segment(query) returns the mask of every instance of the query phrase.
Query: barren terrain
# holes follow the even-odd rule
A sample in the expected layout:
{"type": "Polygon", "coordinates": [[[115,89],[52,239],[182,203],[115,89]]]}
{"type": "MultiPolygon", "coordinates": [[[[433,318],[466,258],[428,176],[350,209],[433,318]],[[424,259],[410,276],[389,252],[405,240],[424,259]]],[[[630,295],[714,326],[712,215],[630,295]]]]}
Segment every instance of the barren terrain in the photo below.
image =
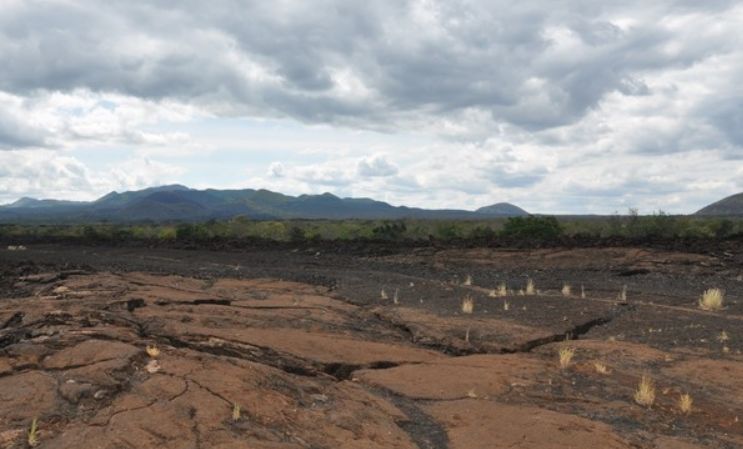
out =
{"type": "Polygon", "coordinates": [[[183,448],[419,448],[423,449],[562,448],[743,448],[743,261],[735,244],[720,250],[681,251],[636,247],[521,249],[392,248],[339,251],[331,246],[219,251],[31,245],[24,251],[0,251],[0,448],[183,448]],[[703,290],[714,286],[726,291],[724,309],[704,312],[696,303],[703,290]],[[634,394],[643,375],[655,384],[653,405],[638,405],[634,394]],[[686,393],[694,400],[690,410],[682,411],[678,400],[686,393]],[[559,353],[573,349],[573,358],[561,368],[559,353]],[[472,298],[473,313],[463,313],[462,302],[472,298]],[[492,296],[500,283],[506,283],[506,296],[492,296]],[[525,294],[528,280],[534,281],[535,295],[525,294]],[[565,282],[572,287],[568,295],[561,291],[565,282]]]}

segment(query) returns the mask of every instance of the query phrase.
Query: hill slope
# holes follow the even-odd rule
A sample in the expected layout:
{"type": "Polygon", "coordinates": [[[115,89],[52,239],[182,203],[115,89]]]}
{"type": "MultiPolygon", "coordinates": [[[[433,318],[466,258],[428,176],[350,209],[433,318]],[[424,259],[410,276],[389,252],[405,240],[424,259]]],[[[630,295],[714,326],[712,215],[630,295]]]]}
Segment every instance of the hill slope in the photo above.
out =
{"type": "Polygon", "coordinates": [[[40,221],[45,222],[80,222],[108,220],[118,222],[151,221],[199,221],[230,218],[240,215],[255,219],[398,219],[408,218],[429,219],[481,219],[485,218],[529,215],[526,211],[507,203],[499,203],[473,211],[459,210],[432,210],[391,205],[387,203],[366,198],[341,198],[331,194],[290,196],[265,190],[246,189],[242,190],[196,190],[180,185],[171,185],[121,193],[112,192],[92,202],[74,202],[25,198],[5,206],[0,206],[0,222],[40,221]]]}
{"type": "Polygon", "coordinates": [[[695,215],[712,216],[743,216],[743,193],[738,193],[711,204],[697,211],[695,215]]]}

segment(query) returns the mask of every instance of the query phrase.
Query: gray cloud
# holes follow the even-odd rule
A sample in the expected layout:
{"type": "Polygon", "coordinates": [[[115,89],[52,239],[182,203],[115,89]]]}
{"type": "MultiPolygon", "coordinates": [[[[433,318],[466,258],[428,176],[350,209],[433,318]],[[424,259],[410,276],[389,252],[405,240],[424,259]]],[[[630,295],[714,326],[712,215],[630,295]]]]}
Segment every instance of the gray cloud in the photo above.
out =
{"type": "Polygon", "coordinates": [[[40,147],[46,145],[47,133],[40,129],[26,124],[18,117],[2,109],[2,105],[0,105],[0,150],[12,149],[30,147],[40,147]]]}
{"type": "Polygon", "coordinates": [[[493,120],[535,130],[576,122],[611,91],[634,96],[650,92],[642,77],[644,72],[697,63],[712,55],[729,51],[733,44],[718,37],[685,40],[682,50],[668,50],[679,37],[676,31],[657,25],[660,18],[677,13],[722,11],[735,3],[731,1],[695,2],[666,0],[651,8],[639,1],[600,5],[579,0],[540,2],[398,1],[245,2],[233,0],[170,3],[154,1],[12,2],[0,8],[0,58],[9,63],[0,75],[0,90],[21,95],[40,90],[70,90],[78,88],[117,92],[150,99],[168,98],[200,104],[218,113],[287,116],[307,122],[326,122],[373,128],[403,126],[470,108],[491,112],[493,120]],[[623,28],[611,21],[631,16],[637,21],[623,28]],[[344,90],[343,76],[352,78],[359,90],[344,90]]]}

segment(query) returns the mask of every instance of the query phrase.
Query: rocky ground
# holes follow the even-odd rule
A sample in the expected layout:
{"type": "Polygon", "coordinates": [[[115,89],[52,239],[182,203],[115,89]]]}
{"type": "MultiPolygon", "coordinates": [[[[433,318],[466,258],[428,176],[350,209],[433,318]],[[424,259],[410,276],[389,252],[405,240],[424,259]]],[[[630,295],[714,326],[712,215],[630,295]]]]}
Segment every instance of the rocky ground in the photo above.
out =
{"type": "Polygon", "coordinates": [[[274,448],[644,448],[675,449],[743,447],[743,268],[737,250],[690,252],[633,247],[525,249],[438,249],[429,247],[379,251],[339,251],[330,247],[223,251],[30,245],[25,251],[0,251],[0,448],[274,448]],[[725,308],[719,311],[700,311],[696,300],[710,286],[726,290],[725,308]],[[643,375],[654,383],[655,399],[652,405],[638,405],[634,396],[643,375]],[[686,393],[694,400],[690,411],[682,412],[678,400],[686,393]],[[574,350],[571,362],[561,368],[559,353],[574,350]],[[491,297],[498,284],[506,283],[507,296],[491,297]],[[472,299],[472,313],[463,313],[462,302],[472,299]],[[528,280],[535,282],[535,295],[525,294],[528,280]],[[565,282],[573,287],[568,295],[561,291],[565,282]]]}

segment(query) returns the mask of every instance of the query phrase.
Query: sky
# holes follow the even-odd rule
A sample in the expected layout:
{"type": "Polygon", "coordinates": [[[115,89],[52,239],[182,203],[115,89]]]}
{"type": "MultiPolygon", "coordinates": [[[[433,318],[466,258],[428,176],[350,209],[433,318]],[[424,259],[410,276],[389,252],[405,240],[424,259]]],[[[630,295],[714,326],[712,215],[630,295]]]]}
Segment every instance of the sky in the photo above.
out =
{"type": "Polygon", "coordinates": [[[743,190],[743,2],[732,0],[629,0],[618,2],[579,0],[468,1],[464,0],[185,0],[177,2],[146,0],[0,0],[0,204],[24,197],[92,200],[106,193],[176,183],[195,188],[263,188],[291,195],[330,192],[342,197],[370,197],[397,205],[472,209],[504,200],[539,213],[611,213],[637,207],[642,212],[691,213],[711,202],[743,190]]]}

